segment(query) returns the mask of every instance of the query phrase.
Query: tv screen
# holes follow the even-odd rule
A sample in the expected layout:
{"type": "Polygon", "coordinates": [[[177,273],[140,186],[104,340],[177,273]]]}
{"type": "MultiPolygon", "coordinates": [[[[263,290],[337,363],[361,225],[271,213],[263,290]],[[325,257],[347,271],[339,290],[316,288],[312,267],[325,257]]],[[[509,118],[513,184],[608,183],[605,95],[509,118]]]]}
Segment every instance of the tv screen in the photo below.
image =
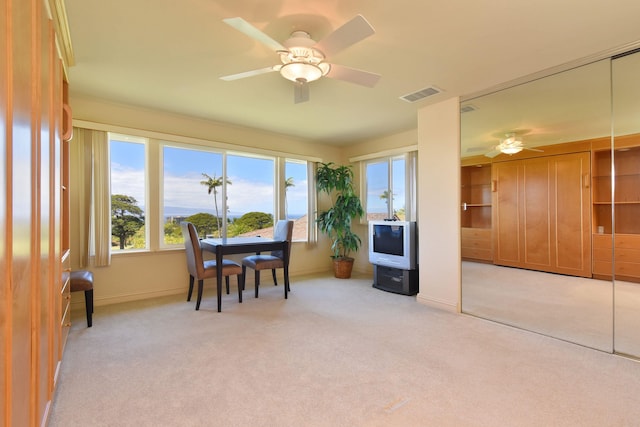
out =
{"type": "Polygon", "coordinates": [[[404,256],[404,247],[403,243],[404,235],[404,227],[400,226],[388,225],[385,224],[381,225],[374,225],[373,248],[374,252],[400,256],[404,256]]]}

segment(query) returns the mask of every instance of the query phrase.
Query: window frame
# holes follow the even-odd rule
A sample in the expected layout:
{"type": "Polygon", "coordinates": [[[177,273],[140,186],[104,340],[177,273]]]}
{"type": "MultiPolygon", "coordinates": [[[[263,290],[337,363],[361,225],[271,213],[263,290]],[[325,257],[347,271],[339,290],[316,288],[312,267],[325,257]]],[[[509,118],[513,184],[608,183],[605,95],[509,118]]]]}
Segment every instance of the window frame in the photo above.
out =
{"type": "MultiPolygon", "coordinates": [[[[387,191],[392,195],[394,194],[393,189],[394,183],[393,174],[393,163],[399,159],[404,159],[404,179],[405,221],[416,221],[417,217],[417,193],[415,184],[417,179],[417,150],[411,150],[407,149],[381,155],[371,155],[358,158],[350,159],[350,161],[361,161],[360,174],[361,181],[360,190],[362,203],[365,208],[365,214],[361,219],[361,223],[365,224],[368,223],[368,181],[367,172],[369,164],[380,163],[387,163],[388,171],[387,191]]],[[[393,197],[388,204],[387,213],[386,211],[387,218],[393,218],[394,212],[393,197]]]]}
{"type": "MultiPolygon", "coordinates": [[[[323,162],[322,158],[289,152],[285,152],[257,147],[252,147],[247,144],[229,143],[181,135],[94,122],[83,120],[74,120],[74,127],[90,130],[100,131],[111,134],[117,134],[137,139],[145,139],[146,158],[145,165],[145,229],[146,249],[117,252],[110,255],[123,256],[130,254],[150,253],[183,249],[183,245],[164,245],[164,224],[161,198],[163,197],[162,147],[163,143],[173,146],[224,153],[238,153],[242,155],[272,157],[276,159],[277,164],[283,163],[281,170],[284,176],[284,160],[290,160],[306,162],[307,166],[308,217],[307,236],[305,240],[295,240],[308,244],[315,244],[317,240],[317,229],[315,223],[317,196],[315,189],[315,171],[317,164],[323,162]]],[[[279,218],[284,216],[284,211],[279,207],[285,203],[278,201],[286,178],[277,179],[276,198],[278,208],[275,212],[274,222],[279,218]]],[[[111,168],[110,159],[105,160],[106,164],[102,165],[110,176],[111,168]]],[[[92,222],[89,232],[93,234],[96,230],[92,222]]],[[[103,202],[110,204],[110,191],[108,199],[103,202]]]]}
{"type": "MultiPolygon", "coordinates": [[[[123,143],[138,144],[142,145],[144,154],[144,168],[143,172],[144,180],[144,197],[143,204],[145,207],[143,211],[143,216],[145,231],[145,243],[144,248],[138,248],[112,252],[111,246],[109,249],[112,255],[118,256],[122,254],[131,253],[148,252],[151,247],[150,230],[151,228],[149,222],[150,215],[149,202],[150,197],[149,184],[149,138],[118,132],[107,131],[108,153],[108,164],[110,188],[109,189],[109,209],[111,212],[111,197],[114,193],[112,186],[113,181],[112,166],[112,149],[111,145],[113,141],[123,143]]],[[[112,220],[109,223],[109,233],[113,238],[112,231],[112,220]]],[[[91,234],[93,237],[96,228],[92,225],[91,230],[91,234]]],[[[95,247],[91,251],[91,255],[95,256],[95,247]]],[[[136,201],[140,204],[139,200],[136,201]]]]}

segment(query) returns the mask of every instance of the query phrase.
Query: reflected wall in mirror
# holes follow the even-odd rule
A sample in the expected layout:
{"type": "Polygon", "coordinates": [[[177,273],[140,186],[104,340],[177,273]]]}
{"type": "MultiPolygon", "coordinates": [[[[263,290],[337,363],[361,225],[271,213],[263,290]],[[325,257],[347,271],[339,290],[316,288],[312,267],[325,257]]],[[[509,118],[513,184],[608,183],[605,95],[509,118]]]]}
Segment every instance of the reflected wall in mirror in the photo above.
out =
{"type": "Polygon", "coordinates": [[[606,155],[596,156],[597,152],[609,154],[609,171],[611,163],[611,62],[607,59],[466,101],[461,104],[461,180],[462,312],[606,351],[613,351],[613,304],[612,263],[604,264],[593,254],[593,240],[612,249],[612,221],[604,222],[602,211],[611,208],[611,182],[598,177],[606,174],[606,155]]]}
{"type": "Polygon", "coordinates": [[[616,352],[640,358],[640,274],[640,82],[640,52],[612,59],[612,70],[614,150],[613,152],[615,189],[613,200],[614,255],[613,260],[615,279],[614,287],[615,291],[614,306],[615,319],[614,348],[616,352]]]}

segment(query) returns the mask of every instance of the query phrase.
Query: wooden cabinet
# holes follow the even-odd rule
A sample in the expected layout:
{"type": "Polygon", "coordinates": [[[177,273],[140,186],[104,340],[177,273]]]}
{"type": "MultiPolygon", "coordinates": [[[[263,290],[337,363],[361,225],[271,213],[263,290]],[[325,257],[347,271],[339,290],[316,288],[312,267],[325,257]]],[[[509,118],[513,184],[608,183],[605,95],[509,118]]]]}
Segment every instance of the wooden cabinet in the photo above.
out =
{"type": "Polygon", "coordinates": [[[2,30],[0,48],[0,115],[5,119],[0,121],[0,253],[0,305],[0,391],[0,424],[11,426],[46,425],[65,336],[61,327],[62,292],[66,292],[63,274],[63,232],[69,232],[61,227],[62,203],[62,169],[66,166],[63,159],[62,116],[64,69],[59,54],[67,45],[57,38],[56,27],[67,20],[59,12],[64,9],[60,1],[34,1],[0,0],[2,30]]]}
{"type": "MultiPolygon", "coordinates": [[[[609,280],[614,272],[616,278],[622,280],[640,282],[640,147],[627,144],[617,144],[614,152],[615,172],[615,190],[612,201],[611,150],[593,151],[593,239],[594,243],[593,260],[593,276],[609,280]]],[[[627,137],[624,142],[639,143],[637,136],[635,140],[627,137]]]]}
{"type": "Polygon", "coordinates": [[[586,277],[592,277],[591,258],[590,191],[590,153],[583,152],[493,163],[493,180],[495,187],[493,202],[493,226],[494,264],[586,277]]]}
{"type": "Polygon", "coordinates": [[[491,173],[491,164],[473,164],[461,168],[461,246],[462,258],[466,260],[487,261],[492,261],[493,257],[491,232],[492,216],[491,173]]]}

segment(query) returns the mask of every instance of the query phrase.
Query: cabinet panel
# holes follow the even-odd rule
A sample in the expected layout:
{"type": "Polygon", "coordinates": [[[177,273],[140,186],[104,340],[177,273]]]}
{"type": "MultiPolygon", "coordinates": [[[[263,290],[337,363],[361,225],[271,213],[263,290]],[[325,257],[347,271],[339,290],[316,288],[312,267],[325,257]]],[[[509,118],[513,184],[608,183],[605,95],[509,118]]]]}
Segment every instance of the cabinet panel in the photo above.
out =
{"type": "Polygon", "coordinates": [[[497,263],[510,266],[521,266],[520,233],[520,194],[519,165],[517,161],[494,164],[493,179],[496,184],[496,190],[493,203],[494,259],[497,263]]]}
{"type": "Polygon", "coordinates": [[[462,228],[461,252],[462,258],[466,260],[473,260],[492,261],[493,257],[492,251],[491,230],[489,229],[484,229],[462,228]]]}
{"type": "Polygon", "coordinates": [[[461,237],[464,239],[475,239],[486,240],[490,243],[491,231],[490,229],[470,228],[461,228],[461,237]]]}
{"type": "Polygon", "coordinates": [[[53,393],[54,360],[58,360],[55,346],[59,336],[59,319],[56,315],[61,276],[59,264],[59,194],[56,179],[60,153],[57,147],[61,107],[62,69],[52,23],[45,2],[0,0],[4,13],[0,17],[3,28],[0,45],[0,225],[0,236],[0,301],[5,309],[0,311],[0,397],[2,404],[0,419],[7,425],[46,425],[46,419],[53,393]]]}
{"type": "Polygon", "coordinates": [[[465,260],[477,260],[492,261],[492,253],[491,249],[487,249],[472,247],[466,247],[462,246],[461,249],[461,257],[465,260]]]}

